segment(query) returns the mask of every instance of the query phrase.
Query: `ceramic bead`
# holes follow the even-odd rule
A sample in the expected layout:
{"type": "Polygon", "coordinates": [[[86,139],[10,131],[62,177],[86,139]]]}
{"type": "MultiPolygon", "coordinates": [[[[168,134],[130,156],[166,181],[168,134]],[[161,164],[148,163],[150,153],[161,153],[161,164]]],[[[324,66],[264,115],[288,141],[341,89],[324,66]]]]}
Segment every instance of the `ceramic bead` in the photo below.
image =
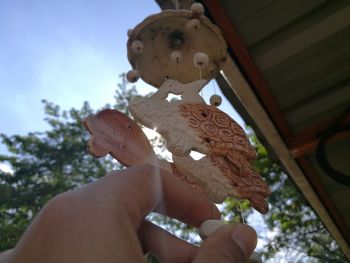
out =
{"type": "Polygon", "coordinates": [[[216,107],[220,106],[222,102],[222,98],[220,96],[215,94],[216,95],[212,95],[210,98],[210,103],[212,106],[216,106],[216,107]]]}
{"type": "Polygon", "coordinates": [[[133,52],[137,54],[141,54],[143,52],[144,46],[143,42],[139,40],[136,40],[131,43],[131,48],[133,52]]]}
{"type": "Polygon", "coordinates": [[[204,8],[202,4],[198,3],[195,3],[191,5],[190,9],[194,15],[195,15],[199,16],[204,14],[204,8]]]}
{"type": "Polygon", "coordinates": [[[126,77],[128,81],[132,83],[136,82],[139,78],[140,76],[140,72],[137,70],[130,70],[129,72],[128,70],[126,77]]]}
{"type": "Polygon", "coordinates": [[[196,31],[200,30],[200,28],[201,24],[199,19],[192,19],[188,21],[186,25],[186,29],[190,31],[196,31]]]}
{"type": "Polygon", "coordinates": [[[178,50],[175,51],[174,51],[170,54],[170,58],[173,63],[178,64],[180,63],[183,57],[182,52],[178,50]]]}
{"type": "Polygon", "coordinates": [[[205,220],[201,225],[199,229],[199,234],[203,241],[205,239],[213,233],[222,226],[225,225],[224,221],[220,220],[205,220]]]}
{"type": "Polygon", "coordinates": [[[193,59],[193,63],[196,68],[201,67],[202,69],[207,67],[209,63],[209,58],[207,54],[206,53],[198,52],[196,54],[195,52],[193,59]]]}

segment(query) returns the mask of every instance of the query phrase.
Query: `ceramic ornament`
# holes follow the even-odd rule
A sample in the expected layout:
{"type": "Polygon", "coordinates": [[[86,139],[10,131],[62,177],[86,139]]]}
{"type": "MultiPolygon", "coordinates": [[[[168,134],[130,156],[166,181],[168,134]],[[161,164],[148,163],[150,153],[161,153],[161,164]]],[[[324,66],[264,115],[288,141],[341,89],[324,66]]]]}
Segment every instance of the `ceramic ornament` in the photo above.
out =
{"type": "Polygon", "coordinates": [[[166,148],[172,153],[173,163],[159,160],[138,124],[125,115],[114,110],[105,110],[84,120],[84,125],[92,135],[89,144],[89,151],[96,156],[102,156],[108,153],[127,166],[143,163],[149,163],[163,168],[190,185],[195,189],[204,193],[214,202],[221,203],[229,196],[241,199],[247,199],[256,210],[267,214],[268,206],[266,199],[271,192],[261,176],[251,168],[250,161],[255,160],[257,156],[244,131],[231,117],[216,107],[221,103],[221,97],[214,94],[210,100],[211,105],[207,105],[200,94],[204,86],[218,74],[227,54],[227,46],[219,29],[204,16],[203,5],[195,3],[190,10],[167,10],[147,18],[133,29],[128,31],[128,57],[133,69],[128,72],[127,79],[133,83],[140,78],[158,89],[152,96],[133,98],[130,102],[129,109],[135,120],[147,127],[153,129],[166,139],[166,148]],[[195,161],[190,155],[193,150],[202,153],[204,157],[195,161]],[[180,95],[180,100],[167,100],[169,94],[180,95]]]}
{"type": "Polygon", "coordinates": [[[214,94],[214,96],[213,94],[210,98],[210,105],[216,106],[217,107],[221,105],[222,99],[219,95],[214,94]]]}
{"type": "Polygon", "coordinates": [[[227,54],[227,46],[219,28],[210,22],[210,20],[203,15],[204,11],[202,4],[196,4],[192,10],[165,10],[158,14],[152,15],[148,17],[133,29],[128,31],[129,39],[127,44],[128,52],[128,58],[133,68],[139,70],[142,79],[147,83],[157,88],[161,86],[166,78],[175,79],[181,83],[189,83],[198,80],[198,69],[193,66],[194,55],[199,52],[208,58],[206,67],[202,69],[202,78],[208,80],[215,78],[219,72],[222,64],[225,62],[227,54]],[[174,58],[171,55],[173,51],[181,53],[181,61],[178,63],[173,63],[174,58]]]}
{"type": "Polygon", "coordinates": [[[138,124],[131,119],[126,115],[116,110],[109,109],[105,109],[83,120],[83,125],[91,135],[91,137],[88,143],[88,150],[90,154],[96,157],[102,157],[109,154],[125,166],[131,166],[146,163],[152,164],[160,167],[172,173],[174,169],[170,164],[165,161],[158,159],[148,139],[138,124]]]}
{"type": "Polygon", "coordinates": [[[253,207],[261,213],[267,213],[268,205],[265,199],[270,193],[269,188],[259,175],[251,169],[249,162],[256,159],[256,153],[242,128],[226,114],[215,107],[200,103],[190,103],[182,101],[169,102],[156,95],[149,98],[138,98],[131,101],[130,110],[134,118],[149,128],[154,129],[166,139],[166,147],[173,154],[173,158],[176,168],[186,177],[184,180],[201,186],[202,191],[206,193],[211,200],[217,203],[222,202],[228,196],[249,200],[253,207]],[[192,150],[208,155],[197,161],[193,160],[189,155],[192,150]]]}
{"type": "Polygon", "coordinates": [[[129,166],[135,165],[137,161],[143,163],[151,156],[151,159],[155,154],[153,149],[150,145],[147,138],[138,125],[125,115],[114,110],[107,109],[101,111],[95,115],[90,116],[83,120],[83,124],[92,136],[88,143],[88,152],[94,156],[101,157],[110,154],[123,164],[129,166]],[[137,156],[143,158],[140,160],[134,160],[137,156]]]}

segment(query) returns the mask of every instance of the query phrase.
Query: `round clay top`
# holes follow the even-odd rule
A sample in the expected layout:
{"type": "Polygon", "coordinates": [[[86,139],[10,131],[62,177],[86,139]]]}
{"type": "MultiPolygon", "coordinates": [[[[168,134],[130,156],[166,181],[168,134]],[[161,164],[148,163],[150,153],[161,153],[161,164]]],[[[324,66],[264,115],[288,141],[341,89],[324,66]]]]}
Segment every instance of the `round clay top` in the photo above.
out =
{"type": "Polygon", "coordinates": [[[196,17],[190,10],[168,10],[148,17],[130,32],[127,44],[128,54],[128,58],[133,68],[139,71],[142,79],[146,82],[156,87],[160,86],[166,78],[175,79],[183,83],[188,83],[202,78],[208,80],[215,78],[219,72],[222,64],[226,60],[227,46],[219,28],[212,23],[204,16],[196,17]],[[199,52],[207,54],[209,58],[209,64],[205,67],[201,68],[201,74],[199,68],[194,66],[193,62],[194,54],[199,52]],[[171,55],[173,51],[181,52],[181,60],[175,62],[171,55]],[[135,49],[135,46],[141,46],[143,49],[135,49]]]}

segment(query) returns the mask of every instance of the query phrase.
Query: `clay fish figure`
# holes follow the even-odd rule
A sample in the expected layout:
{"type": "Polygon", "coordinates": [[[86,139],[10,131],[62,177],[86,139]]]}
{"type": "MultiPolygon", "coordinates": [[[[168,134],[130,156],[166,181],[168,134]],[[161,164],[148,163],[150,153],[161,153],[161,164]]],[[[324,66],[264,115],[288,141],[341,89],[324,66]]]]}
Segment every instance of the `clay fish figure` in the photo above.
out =
{"type": "Polygon", "coordinates": [[[130,103],[130,110],[135,119],[147,127],[154,129],[166,139],[166,147],[172,153],[175,166],[181,173],[185,181],[198,185],[214,202],[222,202],[228,195],[249,200],[253,206],[261,213],[267,213],[268,205],[265,199],[271,192],[267,185],[259,175],[251,169],[250,162],[257,157],[254,149],[251,145],[243,129],[228,115],[217,108],[203,103],[183,100],[170,102],[157,94],[163,91],[159,91],[154,95],[148,98],[135,98],[130,103]],[[189,154],[192,150],[207,155],[198,161],[192,159],[189,154]]]}

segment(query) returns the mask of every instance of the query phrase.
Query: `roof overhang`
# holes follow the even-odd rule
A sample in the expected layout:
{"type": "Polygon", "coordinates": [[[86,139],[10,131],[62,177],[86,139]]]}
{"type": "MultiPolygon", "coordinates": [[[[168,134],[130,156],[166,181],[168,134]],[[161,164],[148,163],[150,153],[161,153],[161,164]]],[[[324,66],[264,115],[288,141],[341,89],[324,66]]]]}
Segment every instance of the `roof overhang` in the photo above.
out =
{"type": "MultiPolygon", "coordinates": [[[[251,9],[257,8],[252,1],[203,0],[207,14],[221,29],[229,47],[229,58],[217,80],[224,94],[248,124],[252,126],[260,139],[280,161],[286,170],[339,245],[346,256],[350,259],[350,233],[348,229],[350,222],[350,202],[349,187],[340,184],[328,179],[315,160],[315,150],[320,138],[318,134],[331,125],[350,104],[349,76],[350,72],[350,46],[339,33],[350,32],[350,4],[319,1],[306,1],[304,5],[296,6],[295,1],[290,1],[289,6],[279,6],[277,2],[267,7],[258,6],[254,18],[251,11],[249,19],[242,16],[251,9]],[[318,83],[323,90],[314,87],[313,96],[318,96],[320,102],[316,102],[308,95],[312,86],[307,84],[294,104],[290,104],[277,95],[286,90],[274,83],[279,81],[284,84],[278,74],[285,73],[289,70],[295,75],[305,74],[305,79],[312,75],[312,81],[318,83]],[[307,64],[301,59],[316,48],[327,53],[327,57],[322,60],[307,64]],[[289,14],[280,14],[275,17],[271,16],[269,21],[252,24],[260,19],[265,11],[276,12],[290,8],[289,14]],[[329,104],[328,111],[312,114],[313,108],[329,104]],[[342,68],[331,71],[332,63],[341,64],[342,68]],[[320,72],[319,65],[329,66],[330,70],[320,72]],[[307,119],[303,118],[303,111],[311,116],[307,119]],[[332,50],[332,45],[337,45],[338,50],[332,50]],[[331,78],[324,78],[324,74],[330,74],[331,78]],[[332,93],[335,88],[339,94],[332,93]],[[348,55],[347,61],[343,55],[348,55]],[[237,17],[235,25],[235,13],[237,17]]],[[[338,159],[341,164],[345,164],[346,171],[350,173],[349,161],[350,147],[344,150],[338,159]]],[[[156,0],[163,9],[172,7],[172,1],[156,0]]],[[[334,137],[333,141],[350,137],[348,132],[334,137]]],[[[350,112],[343,119],[343,124],[350,125],[350,112]]],[[[303,85],[297,78],[288,77],[290,81],[303,85]]],[[[191,1],[180,1],[188,8],[191,1]]],[[[258,5],[269,1],[259,1],[258,5]]]]}
{"type": "MultiPolygon", "coordinates": [[[[241,106],[237,108],[244,117],[253,125],[278,158],[286,170],[335,239],[348,258],[350,258],[350,237],[348,227],[339,213],[330,195],[315,168],[315,164],[311,163],[306,154],[314,152],[319,140],[318,133],[326,128],[335,121],[336,117],[319,121],[297,132],[293,132],[290,122],[288,122],[275,97],[270,91],[269,84],[246,47],[229,16],[219,1],[203,0],[203,4],[214,22],[221,28],[230,48],[231,56],[222,70],[222,74],[225,82],[221,82],[221,86],[229,96],[231,102],[238,101],[241,106]],[[229,89],[234,93],[230,95],[229,89]]],[[[337,12],[342,16],[339,23],[341,23],[343,17],[349,17],[350,13],[349,6],[337,12]]],[[[349,124],[349,113],[344,121],[349,124]]],[[[336,12],[333,19],[332,23],[336,23],[336,12]]],[[[339,140],[345,136],[338,136],[339,140]]],[[[350,106],[350,97],[348,97],[349,104],[350,106]]],[[[322,21],[318,23],[326,23],[322,21]]]]}

